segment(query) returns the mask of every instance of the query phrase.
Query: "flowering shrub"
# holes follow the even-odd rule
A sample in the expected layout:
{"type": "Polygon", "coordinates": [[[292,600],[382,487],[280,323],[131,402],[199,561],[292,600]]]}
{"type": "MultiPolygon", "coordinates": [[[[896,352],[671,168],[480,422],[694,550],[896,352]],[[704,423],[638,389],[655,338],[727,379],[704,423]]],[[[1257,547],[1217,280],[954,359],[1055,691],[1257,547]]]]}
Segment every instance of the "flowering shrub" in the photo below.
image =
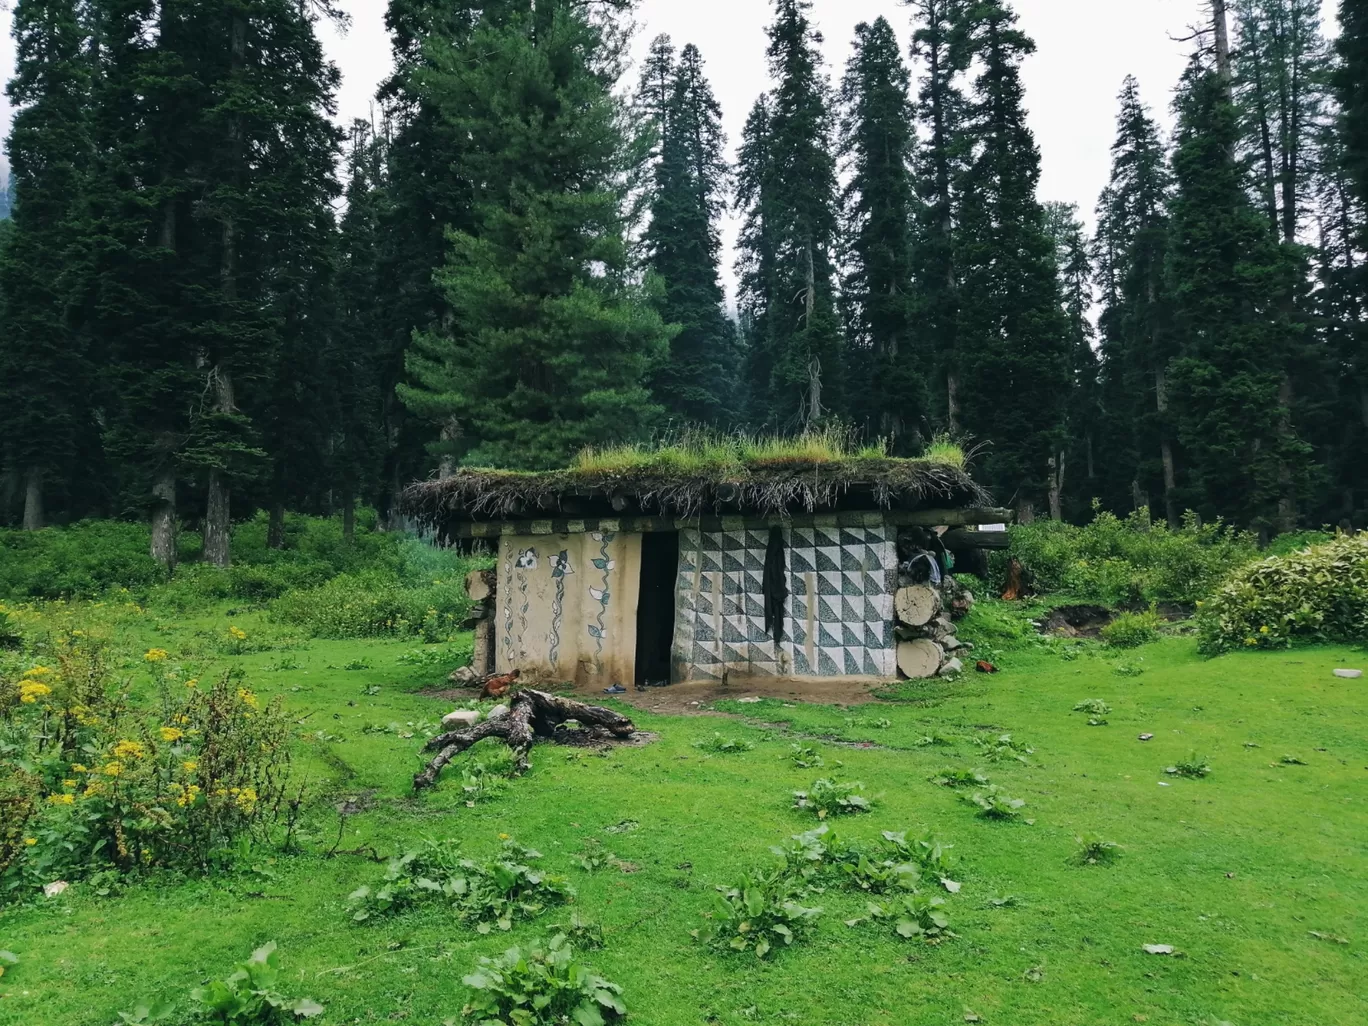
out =
{"type": "Polygon", "coordinates": [[[161,669],[163,651],[152,648],[143,659],[156,677],[160,697],[152,709],[135,709],[110,677],[101,644],[84,638],[69,638],[56,650],[53,665],[32,664],[15,683],[0,685],[0,885],[12,891],[110,869],[125,873],[156,866],[204,867],[220,860],[239,839],[263,831],[280,809],[288,776],[287,723],[278,703],[266,704],[230,672],[208,687],[161,669]]]}
{"type": "Polygon", "coordinates": [[[1233,572],[1198,609],[1199,646],[1209,655],[1240,648],[1287,648],[1298,642],[1361,642],[1368,638],[1368,535],[1354,538],[1343,537],[1284,556],[1270,558],[1233,572]]]}

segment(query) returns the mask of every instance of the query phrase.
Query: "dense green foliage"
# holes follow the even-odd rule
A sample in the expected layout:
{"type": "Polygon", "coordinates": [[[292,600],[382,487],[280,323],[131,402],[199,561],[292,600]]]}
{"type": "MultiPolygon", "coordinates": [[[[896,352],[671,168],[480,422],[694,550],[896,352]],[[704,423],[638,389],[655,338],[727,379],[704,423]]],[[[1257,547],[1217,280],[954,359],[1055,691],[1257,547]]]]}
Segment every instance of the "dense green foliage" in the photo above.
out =
{"type": "MultiPolygon", "coordinates": [[[[1146,511],[1123,520],[1101,510],[1087,526],[1042,521],[1012,529],[1011,557],[1023,563],[1035,588],[1043,592],[1058,592],[1113,605],[1147,606],[1152,602],[1195,603],[1206,597],[1231,569],[1258,558],[1254,538],[1220,524],[1201,524],[1190,516],[1176,529],[1151,521],[1146,511]]],[[[994,559],[995,576],[1005,574],[1007,554],[994,559]]]]}
{"type": "Polygon", "coordinates": [[[452,228],[448,258],[437,279],[452,313],[450,322],[416,336],[405,363],[414,383],[400,386],[400,397],[413,412],[442,426],[445,436],[437,451],[481,465],[550,469],[582,446],[645,433],[655,413],[644,379],[665,348],[670,333],[629,275],[620,184],[624,163],[621,115],[612,87],[620,72],[618,29],[566,0],[529,7],[514,3],[488,4],[465,45],[433,50],[436,67],[426,80],[434,101],[466,143],[456,159],[457,173],[471,184],[472,211],[469,229],[452,228]]]}
{"type": "Polygon", "coordinates": [[[1201,606],[1197,622],[1203,650],[1213,653],[1239,648],[1285,648],[1295,644],[1326,642],[1359,642],[1368,636],[1368,536],[1343,537],[1282,556],[1275,556],[1234,571],[1201,606]]]}
{"type": "MultiPolygon", "coordinates": [[[[281,548],[271,546],[272,524],[265,513],[235,527],[235,563],[229,569],[199,564],[183,565],[172,579],[148,554],[147,528],[138,525],[95,521],[37,532],[0,531],[0,596],[17,602],[32,599],[105,599],[139,602],[161,611],[184,613],[214,602],[233,601],[268,607],[272,620],[315,637],[342,638],[413,636],[429,643],[447,641],[457,634],[470,606],[463,584],[468,571],[487,564],[488,557],[463,557],[402,535],[376,531],[374,513],[360,515],[360,528],[348,540],[341,521],[289,515],[280,527],[281,548]]],[[[182,557],[197,556],[194,536],[181,535],[182,557]]]]}
{"type": "Polygon", "coordinates": [[[320,25],[347,19],[338,5],[287,0],[15,0],[10,175],[0,216],[0,523],[35,527],[96,517],[149,520],[148,552],[168,571],[183,557],[229,566],[232,520],[266,509],[268,546],[282,548],[286,510],[341,516],[348,536],[358,507],[388,513],[404,484],[462,463],[533,469],[564,465],[583,445],[611,448],[703,426],[769,432],[838,425],[900,456],[945,433],[976,457],[974,471],[1004,505],[1057,520],[1086,520],[1094,498],[1120,517],[1150,506],[1176,530],[1186,509],[1267,536],[1363,516],[1368,504],[1368,295],[1364,13],[1358,0],[1343,0],[1333,46],[1318,0],[1235,0],[1212,8],[1175,95],[1176,134],[1163,140],[1133,77],[1123,81],[1111,177],[1090,239],[1071,204],[1043,204],[1023,73],[1036,51],[1010,0],[907,0],[910,25],[888,15],[858,25],[838,89],[830,82],[809,0],[774,0],[764,57],[770,77],[728,167],[722,113],[698,46],[659,37],[646,53],[635,94],[622,89],[636,0],[388,0],[385,21],[394,62],[371,120],[333,124],[340,78],[320,44],[320,25]],[[730,202],[741,222],[735,324],[722,283],[720,227],[730,202]],[[178,544],[182,523],[202,540],[178,544]]]}

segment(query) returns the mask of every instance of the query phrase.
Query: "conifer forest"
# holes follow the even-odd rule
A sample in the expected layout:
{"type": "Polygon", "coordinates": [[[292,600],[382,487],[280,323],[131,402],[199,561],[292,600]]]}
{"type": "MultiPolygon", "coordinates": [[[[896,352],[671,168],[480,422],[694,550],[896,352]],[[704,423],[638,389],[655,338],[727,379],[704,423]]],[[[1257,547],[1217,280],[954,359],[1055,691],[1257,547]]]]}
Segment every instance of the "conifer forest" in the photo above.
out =
{"type": "Polygon", "coordinates": [[[947,436],[972,452],[974,477],[1021,517],[1088,521],[1095,507],[1180,522],[1189,512],[1269,536],[1368,516],[1368,0],[1340,0],[1336,25],[1323,24],[1320,0],[1211,0],[1185,43],[1191,58],[1179,83],[1125,79],[1121,46],[1111,178],[1102,194],[1067,205],[1038,199],[1041,156],[1027,120],[1022,68],[1036,49],[1009,0],[889,0],[885,17],[859,25],[848,65],[827,67],[807,0],[774,0],[764,60],[770,77],[730,149],[705,54],[687,40],[656,37],[645,60],[628,62],[633,0],[390,0],[386,20],[394,62],[369,119],[338,127],[339,73],[320,44],[320,26],[347,17],[345,0],[9,0],[17,55],[0,226],[0,523],[32,529],[97,517],[149,521],[153,556],[173,563],[178,523],[200,528],[207,561],[228,564],[232,521],[267,509],[277,541],[286,510],[330,515],[373,506],[384,516],[402,486],[464,465],[536,470],[564,466],[581,448],[660,439],[686,432],[785,434],[830,427],[903,456],[947,436]],[[741,223],[735,268],[721,243],[726,218],[741,223]],[[1171,105],[1175,128],[1165,132],[1154,112],[1171,105]]]}

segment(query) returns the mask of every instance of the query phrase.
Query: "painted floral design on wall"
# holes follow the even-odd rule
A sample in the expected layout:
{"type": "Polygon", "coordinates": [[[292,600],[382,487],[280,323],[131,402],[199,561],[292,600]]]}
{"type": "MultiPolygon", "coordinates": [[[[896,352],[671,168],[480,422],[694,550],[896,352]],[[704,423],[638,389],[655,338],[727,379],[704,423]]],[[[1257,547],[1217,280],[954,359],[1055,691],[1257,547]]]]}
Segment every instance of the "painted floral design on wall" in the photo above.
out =
{"type": "Polygon", "coordinates": [[[592,565],[602,574],[599,587],[589,587],[589,596],[600,605],[594,622],[587,625],[588,634],[596,641],[596,657],[601,656],[606,635],[605,619],[611,598],[609,587],[609,578],[616,565],[614,560],[609,558],[608,547],[617,537],[614,533],[593,532],[592,537],[599,545],[599,555],[592,560],[592,565]]]}
{"type": "Polygon", "coordinates": [[[568,557],[568,550],[561,550],[560,554],[551,555],[548,561],[551,568],[552,579],[555,583],[555,595],[552,606],[552,620],[550,634],[550,662],[553,666],[557,664],[561,637],[560,633],[563,617],[563,607],[565,592],[565,578],[575,573],[568,557]]]}

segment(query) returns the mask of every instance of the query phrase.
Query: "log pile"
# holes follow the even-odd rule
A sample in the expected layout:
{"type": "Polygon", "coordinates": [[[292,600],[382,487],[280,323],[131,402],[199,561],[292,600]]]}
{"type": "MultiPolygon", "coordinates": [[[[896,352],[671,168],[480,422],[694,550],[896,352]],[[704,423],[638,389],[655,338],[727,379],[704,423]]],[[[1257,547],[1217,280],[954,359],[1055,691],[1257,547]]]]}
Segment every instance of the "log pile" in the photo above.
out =
{"type": "Polygon", "coordinates": [[[926,679],[938,676],[952,676],[964,670],[963,656],[973,649],[972,645],[959,639],[955,621],[965,615],[974,603],[973,595],[947,574],[937,583],[930,582],[914,583],[906,576],[900,577],[900,586],[895,595],[895,606],[898,670],[906,679],[926,679]]]}
{"type": "Polygon", "coordinates": [[[539,739],[571,744],[606,743],[631,739],[637,729],[630,719],[613,711],[532,689],[525,689],[514,693],[505,713],[473,726],[440,734],[427,742],[424,750],[437,753],[423,770],[414,777],[414,790],[422,790],[434,786],[442,770],[452,759],[485,738],[496,737],[506,742],[514,755],[514,773],[519,776],[529,768],[528,756],[532,746],[539,739]],[[572,720],[580,729],[566,729],[572,720]]]}

